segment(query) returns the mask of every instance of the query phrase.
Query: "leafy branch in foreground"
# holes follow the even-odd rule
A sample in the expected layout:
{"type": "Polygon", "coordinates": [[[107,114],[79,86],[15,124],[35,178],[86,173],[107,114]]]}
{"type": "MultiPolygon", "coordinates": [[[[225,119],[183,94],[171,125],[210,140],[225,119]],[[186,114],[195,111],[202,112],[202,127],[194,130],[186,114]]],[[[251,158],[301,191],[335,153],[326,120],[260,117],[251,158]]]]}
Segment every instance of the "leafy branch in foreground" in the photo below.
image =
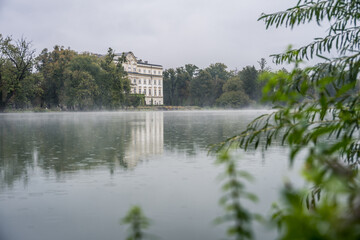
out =
{"type": "Polygon", "coordinates": [[[252,179],[251,175],[244,171],[237,170],[236,161],[233,157],[232,158],[227,150],[218,155],[216,163],[223,165],[225,169],[224,173],[220,176],[224,183],[222,187],[224,194],[220,200],[220,205],[222,205],[225,211],[225,215],[216,219],[216,223],[220,224],[221,223],[231,222],[233,224],[229,227],[227,232],[229,236],[233,236],[238,240],[249,239],[253,239],[251,228],[251,222],[254,216],[242,205],[241,199],[245,199],[249,200],[253,202],[257,201],[257,197],[253,194],[245,191],[245,186],[241,179],[251,181],[252,179]]]}
{"type": "Polygon", "coordinates": [[[293,28],[297,25],[303,24],[315,20],[319,26],[323,21],[330,25],[327,36],[321,38],[316,38],[315,41],[299,49],[290,50],[283,54],[279,54],[273,55],[276,63],[290,62],[312,58],[314,54],[320,56],[324,53],[335,50],[342,55],[346,54],[349,52],[358,51],[360,42],[359,39],[360,30],[358,24],[360,8],[359,0],[299,0],[297,5],[284,11],[270,14],[262,14],[259,20],[264,20],[265,22],[266,28],[273,26],[277,27],[282,26],[293,28]]]}
{"type": "Polygon", "coordinates": [[[264,96],[264,100],[273,102],[276,106],[276,110],[272,113],[263,115],[257,118],[250,123],[245,131],[215,146],[216,150],[223,149],[234,144],[246,150],[251,147],[258,148],[259,144],[266,148],[271,145],[274,140],[280,141],[282,145],[289,144],[291,152],[291,162],[301,149],[311,146],[315,146],[325,140],[330,141],[328,144],[328,154],[334,153],[339,151],[344,158],[350,163],[358,163],[359,151],[360,103],[359,93],[356,86],[357,82],[351,80],[349,74],[345,75],[341,74],[337,71],[334,71],[321,74],[319,66],[315,68],[309,68],[304,70],[300,73],[298,69],[289,74],[278,72],[277,74],[265,73],[262,77],[267,78],[268,82],[263,91],[264,96]],[[319,79],[315,79],[321,75],[325,76],[319,79]],[[345,144],[337,143],[338,141],[345,144]]]}
{"type": "Polygon", "coordinates": [[[129,235],[126,240],[140,240],[144,238],[145,234],[143,231],[144,229],[148,228],[150,224],[150,220],[146,217],[139,206],[133,206],[128,212],[126,216],[122,219],[122,224],[126,224],[130,225],[129,230],[129,235]]]}
{"type": "Polygon", "coordinates": [[[235,145],[246,150],[261,146],[265,149],[272,145],[275,141],[290,148],[289,162],[292,163],[302,149],[305,154],[303,171],[304,177],[308,184],[314,186],[310,192],[292,189],[285,189],[283,194],[284,204],[284,209],[278,211],[274,220],[281,226],[280,239],[292,239],[296,234],[295,228],[300,228],[303,233],[301,239],[308,239],[312,237],[319,237],[319,239],[357,239],[360,235],[360,181],[357,169],[359,163],[360,151],[360,97],[354,72],[359,71],[359,67],[350,70],[326,69],[323,65],[303,70],[295,69],[289,75],[282,72],[270,75],[262,75],[269,80],[264,89],[264,100],[271,101],[278,107],[274,112],[261,116],[250,123],[245,131],[216,146],[218,151],[235,145]],[[323,225],[332,230],[323,232],[323,225]],[[338,224],[339,221],[347,224],[338,224]]]}
{"type": "Polygon", "coordinates": [[[360,48],[358,19],[360,15],[360,1],[342,0],[316,1],[300,0],[296,6],[285,11],[272,14],[263,14],[259,19],[265,21],[266,27],[275,26],[292,27],[315,20],[319,24],[325,20],[329,22],[330,28],[326,37],[317,39],[312,43],[301,48],[274,55],[276,63],[303,61],[317,55],[323,58],[326,62],[302,70],[297,66],[290,72],[264,73],[261,77],[266,79],[267,83],[263,90],[263,100],[274,104],[275,110],[252,121],[243,132],[214,147],[217,152],[235,146],[246,149],[263,147],[265,150],[275,142],[288,146],[290,150],[289,162],[291,163],[301,155],[304,159],[303,166],[303,175],[306,181],[305,190],[297,190],[287,183],[282,194],[282,200],[272,219],[279,227],[279,239],[360,239],[360,178],[358,168],[360,161],[360,94],[359,90],[360,48]],[[333,59],[325,58],[322,54],[334,50],[340,56],[333,59]]]}

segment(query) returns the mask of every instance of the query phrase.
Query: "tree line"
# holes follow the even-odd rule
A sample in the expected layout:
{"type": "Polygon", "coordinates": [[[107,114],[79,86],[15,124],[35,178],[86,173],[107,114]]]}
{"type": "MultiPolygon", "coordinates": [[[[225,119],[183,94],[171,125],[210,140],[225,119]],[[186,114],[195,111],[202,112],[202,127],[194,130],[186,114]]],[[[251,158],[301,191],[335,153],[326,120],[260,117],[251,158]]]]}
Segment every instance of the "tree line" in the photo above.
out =
{"type": "Polygon", "coordinates": [[[181,105],[208,106],[212,106],[236,108],[252,105],[259,102],[262,94],[262,89],[266,81],[260,81],[259,74],[270,70],[266,65],[266,61],[263,57],[259,62],[259,70],[252,66],[246,66],[240,71],[234,70],[228,71],[226,65],[222,63],[212,64],[204,69],[200,69],[196,66],[192,64],[188,64],[183,67],[179,67],[175,69],[170,68],[164,71],[164,104],[177,106],[181,105]]]}
{"type": "Polygon", "coordinates": [[[87,53],[78,53],[73,50],[59,46],[55,46],[52,51],[45,49],[37,56],[31,46],[31,43],[25,39],[15,41],[10,37],[3,37],[0,33],[0,111],[7,109],[46,108],[66,110],[87,110],[116,109],[128,106],[132,106],[140,104],[142,96],[130,94],[130,82],[125,71],[121,65],[125,59],[123,56],[116,60],[114,50],[110,48],[105,56],[101,57],[87,53]]]}
{"type": "MultiPolygon", "coordinates": [[[[25,39],[14,40],[10,37],[3,37],[0,33],[0,111],[7,109],[34,109],[32,108],[63,110],[111,110],[144,104],[144,94],[131,94],[131,84],[126,72],[122,65],[125,60],[124,55],[116,60],[114,50],[110,48],[105,56],[100,56],[88,53],[79,53],[73,50],[56,45],[51,51],[45,48],[37,57],[30,42],[25,39]]],[[[171,68],[164,71],[163,76],[164,105],[177,106],[189,106],[239,108],[258,103],[261,97],[261,90],[266,82],[259,79],[260,73],[270,71],[266,66],[266,61],[263,57],[259,62],[259,70],[252,66],[246,66],[241,71],[233,70],[227,70],[227,66],[222,63],[216,63],[202,69],[192,64],[187,64],[183,67],[171,68]]]]}

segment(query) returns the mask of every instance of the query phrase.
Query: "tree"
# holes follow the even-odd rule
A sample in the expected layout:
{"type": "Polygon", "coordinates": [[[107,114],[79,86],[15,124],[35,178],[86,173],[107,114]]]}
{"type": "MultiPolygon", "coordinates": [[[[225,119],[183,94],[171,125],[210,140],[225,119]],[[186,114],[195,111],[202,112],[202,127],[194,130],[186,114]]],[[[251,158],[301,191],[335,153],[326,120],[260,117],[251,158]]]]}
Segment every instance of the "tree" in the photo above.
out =
{"type": "Polygon", "coordinates": [[[75,51],[61,47],[56,45],[51,53],[45,48],[36,59],[36,66],[37,70],[41,73],[44,79],[43,99],[42,100],[46,106],[50,108],[54,107],[58,107],[61,105],[65,105],[65,72],[72,59],[78,54],[75,51]]]}
{"type": "Polygon", "coordinates": [[[176,88],[175,97],[176,97],[173,105],[185,105],[188,101],[190,93],[189,89],[190,87],[190,83],[192,78],[189,72],[186,71],[186,68],[181,67],[176,69],[176,88]]]}
{"type": "Polygon", "coordinates": [[[24,82],[27,77],[31,74],[33,65],[34,55],[35,50],[31,49],[31,42],[27,41],[26,39],[22,38],[14,43],[11,37],[3,38],[0,34],[0,111],[2,111],[6,108],[11,101],[14,107],[22,107],[25,101],[27,101],[27,97],[24,93],[24,82]]]}
{"type": "Polygon", "coordinates": [[[253,100],[257,100],[261,97],[257,95],[258,91],[258,73],[254,66],[246,66],[246,67],[242,69],[239,73],[240,79],[241,79],[243,83],[243,87],[246,94],[253,100]]]}
{"type": "Polygon", "coordinates": [[[174,69],[171,68],[166,70],[163,72],[164,80],[163,78],[164,98],[164,104],[167,105],[174,105],[174,97],[176,86],[176,78],[174,69]]]}
{"type": "Polygon", "coordinates": [[[76,70],[74,71],[70,71],[66,72],[65,91],[65,102],[68,108],[73,110],[77,110],[94,109],[94,100],[98,90],[97,86],[93,77],[93,76],[88,73],[89,72],[76,70]]]}
{"type": "Polygon", "coordinates": [[[165,105],[173,105],[177,106],[182,105],[186,105],[190,103],[190,84],[196,74],[198,67],[194,65],[190,64],[186,64],[185,67],[181,67],[174,69],[171,68],[164,71],[163,75],[164,77],[164,101],[165,105]]]}
{"type": "MultiPolygon", "coordinates": [[[[360,5],[358,1],[350,0],[314,0],[300,0],[295,7],[272,14],[263,14],[259,19],[265,21],[266,27],[275,26],[295,27],[297,25],[315,21],[319,24],[326,21],[331,25],[325,37],[316,39],[311,43],[298,49],[290,49],[284,53],[273,55],[276,63],[295,62],[295,68],[289,73],[282,71],[272,75],[266,72],[264,77],[269,79],[264,89],[263,99],[274,103],[278,111],[261,116],[250,123],[245,131],[221,144],[219,149],[224,149],[231,145],[235,145],[246,150],[263,146],[265,150],[276,139],[280,139],[282,143],[290,148],[289,162],[293,163],[301,150],[304,154],[304,178],[313,188],[309,190],[297,189],[288,184],[283,188],[282,195],[283,204],[277,207],[271,220],[279,225],[279,239],[360,239],[360,187],[358,167],[360,160],[360,94],[357,88],[360,65],[360,49],[358,17],[360,13],[360,5]],[[325,62],[303,69],[298,68],[298,61],[310,59],[318,55],[325,62]],[[338,57],[326,58],[323,53],[335,53],[338,57]]],[[[243,236],[238,231],[237,236],[243,236]]]]}
{"type": "Polygon", "coordinates": [[[243,83],[238,75],[237,76],[231,77],[223,86],[223,93],[216,101],[216,105],[223,107],[237,108],[246,106],[251,102],[248,95],[244,92],[243,85],[243,83]]]}
{"type": "Polygon", "coordinates": [[[99,93],[99,89],[96,82],[100,80],[101,73],[100,62],[98,57],[87,54],[81,54],[74,57],[69,63],[66,69],[64,77],[65,79],[64,87],[65,91],[65,98],[64,96],[65,103],[69,109],[77,110],[94,109],[95,105],[95,101],[98,97],[99,93]]]}
{"type": "Polygon", "coordinates": [[[229,92],[224,92],[216,101],[216,105],[221,107],[230,108],[239,108],[243,107],[248,106],[251,101],[250,100],[248,96],[242,91],[227,91],[229,92]]]}
{"type": "Polygon", "coordinates": [[[191,101],[193,105],[200,106],[210,106],[213,102],[214,99],[212,95],[213,85],[211,76],[209,72],[205,70],[200,70],[197,76],[191,81],[190,85],[191,101]]]}
{"type": "Polygon", "coordinates": [[[113,49],[109,48],[107,55],[103,58],[101,62],[101,66],[104,71],[103,74],[102,79],[97,82],[100,92],[100,96],[102,96],[98,100],[100,106],[105,106],[109,108],[114,109],[118,108],[124,105],[126,96],[130,91],[130,81],[127,77],[127,74],[122,65],[125,60],[125,56],[120,57],[117,59],[115,59],[115,54],[113,49]]]}
{"type": "Polygon", "coordinates": [[[223,86],[229,78],[230,76],[229,72],[226,71],[227,67],[225,64],[221,63],[216,63],[211,65],[205,69],[211,76],[212,86],[212,94],[213,98],[211,104],[212,105],[213,105],[216,99],[220,97],[223,92],[223,86]]]}
{"type": "Polygon", "coordinates": [[[186,72],[189,74],[190,78],[194,78],[195,77],[197,72],[199,68],[195,65],[191,64],[186,64],[185,67],[186,72]]]}
{"type": "Polygon", "coordinates": [[[261,58],[259,62],[258,60],[259,68],[260,66],[259,72],[261,73],[267,71],[271,70],[269,69],[271,68],[266,66],[267,64],[267,62],[265,58],[261,58]]]}
{"type": "Polygon", "coordinates": [[[238,75],[230,78],[223,86],[223,92],[236,91],[244,91],[243,84],[243,83],[238,75]]]}

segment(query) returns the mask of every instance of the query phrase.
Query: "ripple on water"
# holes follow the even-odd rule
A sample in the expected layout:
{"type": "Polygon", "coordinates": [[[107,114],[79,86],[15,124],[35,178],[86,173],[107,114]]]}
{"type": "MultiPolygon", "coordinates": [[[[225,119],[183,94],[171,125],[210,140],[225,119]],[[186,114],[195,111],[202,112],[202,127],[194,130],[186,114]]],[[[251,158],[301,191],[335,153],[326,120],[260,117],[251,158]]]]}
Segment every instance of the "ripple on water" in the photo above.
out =
{"type": "Polygon", "coordinates": [[[27,194],[32,197],[37,197],[45,195],[41,192],[32,192],[27,194]]]}
{"type": "Polygon", "coordinates": [[[111,183],[107,183],[103,185],[106,187],[115,187],[118,185],[112,182],[111,183]]]}

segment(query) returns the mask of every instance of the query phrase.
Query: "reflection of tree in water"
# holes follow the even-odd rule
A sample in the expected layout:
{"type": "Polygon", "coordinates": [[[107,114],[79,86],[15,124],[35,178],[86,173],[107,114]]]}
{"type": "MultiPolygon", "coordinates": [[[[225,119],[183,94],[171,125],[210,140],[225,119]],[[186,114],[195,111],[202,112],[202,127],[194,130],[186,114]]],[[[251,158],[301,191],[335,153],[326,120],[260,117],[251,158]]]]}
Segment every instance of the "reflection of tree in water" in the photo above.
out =
{"type": "Polygon", "coordinates": [[[29,175],[32,170],[34,166],[33,151],[33,141],[34,137],[29,129],[20,129],[20,126],[18,124],[7,121],[0,121],[0,187],[8,186],[11,187],[16,180],[22,180],[26,184],[28,180],[29,175]],[[24,138],[25,134],[29,138],[24,138]]]}
{"type": "Polygon", "coordinates": [[[90,169],[99,166],[107,166],[112,173],[117,165],[127,168],[123,160],[125,147],[131,136],[129,134],[129,124],[125,121],[112,121],[106,118],[95,118],[91,119],[85,118],[57,121],[52,122],[47,126],[50,130],[40,131],[40,136],[38,144],[38,150],[39,154],[38,165],[44,169],[48,173],[53,170],[58,174],[65,171],[68,172],[84,169],[90,169]]]}
{"type": "Polygon", "coordinates": [[[35,165],[43,169],[47,176],[53,172],[59,177],[65,172],[69,174],[76,171],[90,169],[103,166],[109,168],[112,174],[117,165],[122,168],[127,168],[127,164],[124,160],[126,146],[130,140],[130,124],[131,119],[119,119],[115,116],[100,117],[96,115],[76,115],[66,114],[64,115],[57,114],[53,115],[43,116],[28,115],[29,119],[7,116],[0,120],[0,180],[2,185],[11,187],[14,182],[21,179],[28,180],[29,172],[35,165]]]}
{"type": "Polygon", "coordinates": [[[241,131],[254,115],[253,111],[247,117],[246,112],[231,112],[217,111],[211,112],[201,111],[199,112],[166,112],[116,113],[74,113],[38,114],[9,114],[0,116],[0,187],[12,186],[15,181],[21,180],[26,183],[31,176],[33,170],[39,167],[48,176],[55,176],[59,178],[73,174],[80,170],[88,170],[96,168],[108,168],[111,174],[117,168],[132,169],[141,161],[155,155],[163,154],[164,144],[167,151],[183,151],[194,156],[198,150],[207,150],[208,145],[216,143],[241,131]]]}
{"type": "Polygon", "coordinates": [[[164,137],[165,149],[172,151],[178,150],[183,151],[190,155],[195,155],[198,149],[207,151],[207,147],[211,144],[215,144],[226,139],[227,138],[232,136],[244,129],[250,120],[250,115],[248,117],[241,115],[237,112],[215,111],[211,112],[203,111],[198,112],[174,112],[169,114],[164,117],[164,137]],[[235,128],[237,132],[233,132],[235,128]]]}

